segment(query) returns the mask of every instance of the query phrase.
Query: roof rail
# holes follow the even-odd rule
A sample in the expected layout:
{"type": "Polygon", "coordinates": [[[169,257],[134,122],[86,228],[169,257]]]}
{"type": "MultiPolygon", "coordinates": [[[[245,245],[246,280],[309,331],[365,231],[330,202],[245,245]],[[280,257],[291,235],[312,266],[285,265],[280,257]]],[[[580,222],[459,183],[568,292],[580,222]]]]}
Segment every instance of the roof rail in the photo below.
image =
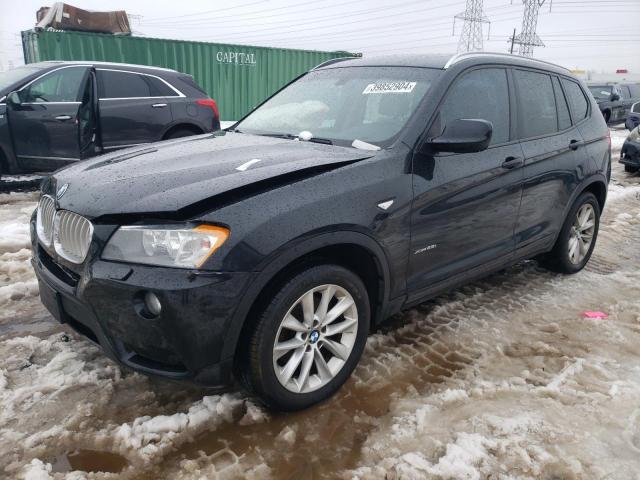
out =
{"type": "Polygon", "coordinates": [[[314,67],[312,70],[314,70],[337,63],[343,61],[360,58],[362,57],[354,56],[350,56],[352,57],[340,57],[331,59],[321,63],[314,67]]]}
{"type": "Polygon", "coordinates": [[[463,53],[459,53],[454,55],[448,60],[444,66],[444,69],[446,69],[462,60],[466,58],[470,58],[482,56],[496,56],[508,58],[512,58],[525,59],[530,61],[552,66],[563,69],[569,71],[567,68],[547,61],[505,53],[497,52],[465,52],[463,53]]]}

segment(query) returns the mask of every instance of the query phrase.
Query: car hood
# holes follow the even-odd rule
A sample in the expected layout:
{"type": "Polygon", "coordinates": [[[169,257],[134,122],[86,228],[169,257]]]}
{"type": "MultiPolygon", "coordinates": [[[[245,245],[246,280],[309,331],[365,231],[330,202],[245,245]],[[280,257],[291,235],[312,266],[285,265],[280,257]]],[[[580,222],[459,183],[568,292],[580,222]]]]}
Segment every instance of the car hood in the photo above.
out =
{"type": "Polygon", "coordinates": [[[59,207],[79,213],[89,218],[121,214],[168,213],[171,217],[197,203],[203,211],[215,208],[215,198],[224,194],[227,201],[237,200],[245,195],[275,187],[359,160],[372,157],[376,152],[336,146],[236,133],[202,135],[124,150],[81,162],[56,172],[43,187],[43,191],[57,195],[59,207]]]}

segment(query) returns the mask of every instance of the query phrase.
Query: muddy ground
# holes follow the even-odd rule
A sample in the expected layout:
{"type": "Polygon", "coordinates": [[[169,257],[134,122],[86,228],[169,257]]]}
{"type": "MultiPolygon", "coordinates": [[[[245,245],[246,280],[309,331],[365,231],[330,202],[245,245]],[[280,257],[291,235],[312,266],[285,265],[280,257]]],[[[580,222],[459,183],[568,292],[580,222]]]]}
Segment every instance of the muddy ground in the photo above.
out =
{"type": "MultiPolygon", "coordinates": [[[[343,478],[380,479],[640,479],[640,176],[625,173],[615,162],[610,192],[594,256],[585,271],[571,277],[554,274],[529,261],[449,293],[392,318],[369,339],[363,361],[340,393],[323,405],[295,414],[271,414],[239,389],[219,396],[152,379],[117,367],[88,341],[55,323],[38,301],[37,285],[29,264],[28,219],[36,204],[37,193],[17,192],[0,195],[0,478],[56,479],[107,478],[129,479],[264,478],[304,479],[343,478]],[[606,311],[608,319],[584,319],[584,310],[606,311]]],[[[615,161],[627,131],[613,131],[615,161]]]]}

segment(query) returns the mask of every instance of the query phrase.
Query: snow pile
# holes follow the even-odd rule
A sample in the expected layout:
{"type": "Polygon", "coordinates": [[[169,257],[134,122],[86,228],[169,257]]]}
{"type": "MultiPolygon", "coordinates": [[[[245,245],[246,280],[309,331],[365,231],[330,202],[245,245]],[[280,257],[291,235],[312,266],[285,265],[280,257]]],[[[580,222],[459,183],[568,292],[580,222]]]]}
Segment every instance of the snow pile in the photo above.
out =
{"type": "Polygon", "coordinates": [[[0,196],[0,318],[13,315],[13,311],[5,307],[11,302],[20,300],[26,297],[34,297],[38,291],[37,282],[30,265],[30,247],[29,221],[31,214],[36,206],[37,194],[14,193],[0,196]]]}
{"type": "Polygon", "coordinates": [[[243,406],[244,402],[239,396],[226,394],[222,396],[206,396],[191,405],[186,413],[176,413],[172,415],[146,416],[137,418],[131,423],[123,424],[115,430],[115,444],[124,455],[134,449],[141,458],[148,460],[162,456],[184,442],[191,439],[206,430],[213,430],[222,423],[231,422],[237,417],[243,406]]]}

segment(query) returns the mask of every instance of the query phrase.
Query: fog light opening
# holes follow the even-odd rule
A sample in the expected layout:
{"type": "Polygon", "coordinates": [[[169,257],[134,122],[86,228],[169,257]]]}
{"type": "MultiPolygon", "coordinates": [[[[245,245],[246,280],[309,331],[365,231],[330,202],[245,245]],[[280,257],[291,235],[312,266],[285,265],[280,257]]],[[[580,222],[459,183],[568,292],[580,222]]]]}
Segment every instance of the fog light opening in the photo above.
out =
{"type": "Polygon", "coordinates": [[[149,291],[145,293],[144,299],[145,309],[152,317],[156,317],[160,315],[162,308],[161,302],[155,293],[149,291]]]}
{"type": "Polygon", "coordinates": [[[156,294],[150,291],[141,291],[135,294],[133,301],[134,308],[141,317],[148,319],[153,319],[159,316],[162,309],[162,305],[160,300],[156,294]]]}

